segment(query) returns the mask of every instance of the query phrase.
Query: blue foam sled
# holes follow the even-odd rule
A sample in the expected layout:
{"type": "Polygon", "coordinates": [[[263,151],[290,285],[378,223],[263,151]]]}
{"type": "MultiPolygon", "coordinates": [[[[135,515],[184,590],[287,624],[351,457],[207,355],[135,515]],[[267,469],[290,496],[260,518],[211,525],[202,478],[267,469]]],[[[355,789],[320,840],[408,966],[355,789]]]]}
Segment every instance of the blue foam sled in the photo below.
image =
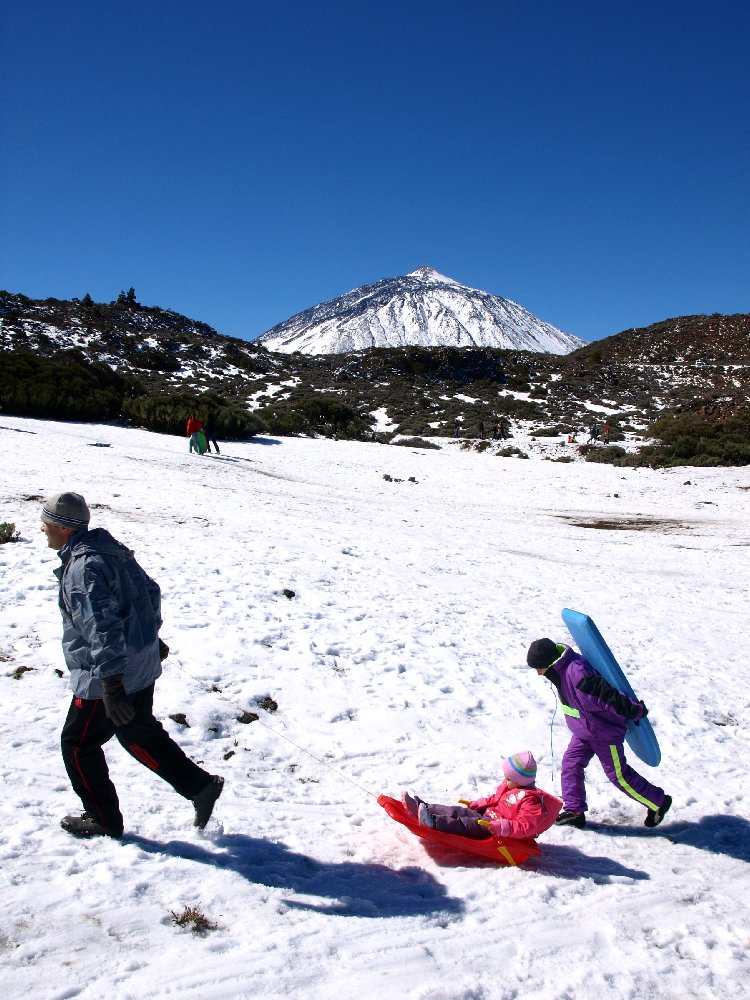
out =
{"type": "MultiPolygon", "coordinates": [[[[617,689],[637,701],[638,699],[626,677],[592,619],[587,615],[565,607],[562,611],[562,618],[580,652],[595,670],[617,689]]],[[[631,721],[627,723],[626,741],[631,749],[644,763],[655,767],[660,763],[661,753],[657,739],[648,718],[641,720],[637,725],[631,721]]]]}

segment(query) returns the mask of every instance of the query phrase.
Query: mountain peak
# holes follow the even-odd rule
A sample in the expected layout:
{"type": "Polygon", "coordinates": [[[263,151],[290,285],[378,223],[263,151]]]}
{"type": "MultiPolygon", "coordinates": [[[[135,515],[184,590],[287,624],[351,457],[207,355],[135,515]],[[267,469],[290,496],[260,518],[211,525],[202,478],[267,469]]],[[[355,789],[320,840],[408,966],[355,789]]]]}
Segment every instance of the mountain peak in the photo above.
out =
{"type": "Polygon", "coordinates": [[[406,277],[411,277],[421,279],[426,281],[460,285],[460,283],[449,277],[444,275],[428,265],[424,265],[409,273],[406,277]]]}
{"type": "Polygon", "coordinates": [[[270,351],[284,353],[298,352],[310,355],[347,353],[374,347],[387,348],[411,346],[484,347],[564,354],[583,346],[583,341],[556,328],[536,317],[517,303],[463,284],[445,276],[428,266],[422,266],[406,275],[389,278],[357,288],[337,298],[305,310],[261,335],[257,340],[270,351]]]}

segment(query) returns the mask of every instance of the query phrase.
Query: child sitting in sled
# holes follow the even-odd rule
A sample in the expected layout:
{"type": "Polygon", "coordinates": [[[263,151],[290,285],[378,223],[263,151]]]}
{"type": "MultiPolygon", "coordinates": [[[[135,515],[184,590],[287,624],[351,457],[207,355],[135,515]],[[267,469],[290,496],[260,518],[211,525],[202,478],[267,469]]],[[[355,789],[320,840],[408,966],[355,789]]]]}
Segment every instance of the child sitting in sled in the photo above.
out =
{"type": "Polygon", "coordinates": [[[458,806],[426,802],[406,791],[402,792],[401,800],[408,812],[422,826],[475,839],[501,838],[534,839],[553,825],[562,806],[560,800],[536,787],[536,763],[531,751],[524,751],[505,759],[501,765],[505,779],[491,795],[471,801],[461,799],[458,806]]]}

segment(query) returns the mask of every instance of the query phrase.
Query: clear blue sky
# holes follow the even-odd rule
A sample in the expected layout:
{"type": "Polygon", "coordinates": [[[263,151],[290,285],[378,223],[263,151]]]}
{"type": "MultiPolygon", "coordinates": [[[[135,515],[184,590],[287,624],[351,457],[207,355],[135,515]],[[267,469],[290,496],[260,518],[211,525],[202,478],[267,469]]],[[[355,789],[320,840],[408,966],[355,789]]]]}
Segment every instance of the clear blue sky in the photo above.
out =
{"type": "Polygon", "coordinates": [[[0,224],[0,288],[36,297],[113,299],[133,285],[140,303],[175,309],[233,336],[251,338],[303,309],[356,287],[427,264],[460,281],[515,300],[548,322],[589,340],[682,314],[750,311],[750,4],[745,0],[606,0],[200,0],[64,0],[8,0],[0,15],[0,224]]]}

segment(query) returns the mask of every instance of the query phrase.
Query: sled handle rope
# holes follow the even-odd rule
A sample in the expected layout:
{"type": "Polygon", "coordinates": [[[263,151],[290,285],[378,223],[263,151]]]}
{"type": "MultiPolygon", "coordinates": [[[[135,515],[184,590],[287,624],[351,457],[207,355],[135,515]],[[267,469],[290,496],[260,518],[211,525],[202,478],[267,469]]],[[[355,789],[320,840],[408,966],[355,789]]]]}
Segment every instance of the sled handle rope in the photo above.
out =
{"type": "MultiPolygon", "coordinates": [[[[310,751],[296,743],[284,734],[265,723],[259,716],[257,721],[266,729],[287,742],[301,752],[308,755],[319,764],[327,768],[338,776],[344,779],[377,801],[378,796],[345,774],[317,756],[310,751]]],[[[179,670],[207,693],[216,694],[236,711],[240,712],[244,711],[238,704],[224,694],[221,690],[214,686],[208,687],[206,683],[192,674],[177,657],[170,653],[168,658],[179,670]]]]}
{"type": "Polygon", "coordinates": [[[555,764],[553,738],[553,727],[557,712],[558,704],[557,697],[555,700],[553,714],[550,721],[550,757],[551,779],[554,786],[555,780],[555,764]]]}

